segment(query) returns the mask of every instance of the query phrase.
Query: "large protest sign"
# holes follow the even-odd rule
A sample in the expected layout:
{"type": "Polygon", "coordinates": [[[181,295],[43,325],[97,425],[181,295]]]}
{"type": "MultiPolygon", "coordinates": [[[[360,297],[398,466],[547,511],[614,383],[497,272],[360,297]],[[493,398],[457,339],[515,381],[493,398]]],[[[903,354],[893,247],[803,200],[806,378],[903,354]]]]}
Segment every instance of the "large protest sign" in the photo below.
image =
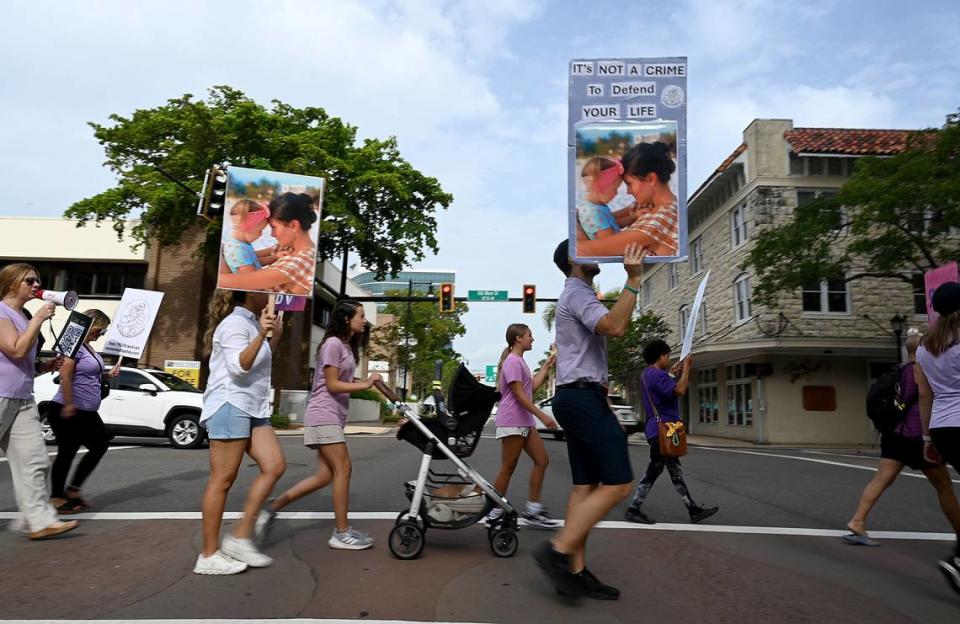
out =
{"type": "Polygon", "coordinates": [[[107,333],[102,353],[137,359],[141,357],[161,304],[164,294],[160,292],[128,288],[123,293],[120,304],[107,333]]]}
{"type": "Polygon", "coordinates": [[[568,227],[572,255],[575,259],[603,262],[620,262],[626,246],[634,242],[646,249],[651,262],[679,260],[687,255],[686,180],[686,95],[687,63],[685,57],[592,60],[575,60],[570,63],[569,90],[568,181],[568,227]]]}
{"type": "Polygon", "coordinates": [[[230,166],[227,171],[228,179],[222,231],[217,288],[294,295],[310,298],[313,294],[321,205],[325,182],[323,178],[230,166]]]}
{"type": "Polygon", "coordinates": [[[928,323],[931,328],[935,326],[939,315],[933,308],[932,303],[932,296],[936,289],[944,283],[960,281],[958,278],[958,263],[954,261],[926,272],[924,276],[924,281],[926,300],[926,307],[928,315],[928,323]]]}
{"type": "Polygon", "coordinates": [[[70,315],[56,340],[54,351],[63,355],[68,358],[75,359],[77,353],[83,344],[91,327],[93,322],[92,318],[76,311],[71,311],[70,315]]]}
{"type": "Polygon", "coordinates": [[[696,293],[688,320],[683,339],[680,356],[681,361],[687,357],[692,349],[692,344],[695,331],[703,303],[706,288],[710,274],[709,269],[701,282],[696,293]]]}

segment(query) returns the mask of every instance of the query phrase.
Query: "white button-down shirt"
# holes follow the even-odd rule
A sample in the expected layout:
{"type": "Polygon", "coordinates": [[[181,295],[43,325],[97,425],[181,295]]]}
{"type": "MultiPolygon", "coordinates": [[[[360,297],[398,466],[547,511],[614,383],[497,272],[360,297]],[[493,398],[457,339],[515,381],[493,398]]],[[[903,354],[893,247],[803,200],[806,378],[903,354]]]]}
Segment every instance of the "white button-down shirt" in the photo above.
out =
{"type": "Polygon", "coordinates": [[[251,368],[245,371],[240,364],[240,355],[256,338],[260,330],[258,319],[252,312],[238,305],[217,327],[213,335],[209,377],[204,397],[201,422],[209,418],[227,402],[255,418],[269,418],[269,391],[271,379],[272,355],[268,340],[264,340],[251,368]]]}

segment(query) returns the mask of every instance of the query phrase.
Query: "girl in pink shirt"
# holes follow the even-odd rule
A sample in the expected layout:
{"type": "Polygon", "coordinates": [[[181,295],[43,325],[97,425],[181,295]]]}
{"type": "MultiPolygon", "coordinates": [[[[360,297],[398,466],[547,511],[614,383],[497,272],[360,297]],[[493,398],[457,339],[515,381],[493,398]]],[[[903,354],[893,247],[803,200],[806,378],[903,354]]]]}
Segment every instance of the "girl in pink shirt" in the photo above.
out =
{"type": "Polygon", "coordinates": [[[359,550],[372,548],[374,541],[368,534],[351,527],[348,520],[349,492],[352,465],[343,430],[347,419],[350,393],[371,388],[382,377],[375,373],[362,380],[354,381],[355,368],[366,327],[365,313],[361,304],[351,300],[342,300],[335,306],[323,340],[318,348],[314,382],[305,416],[304,439],[305,446],[318,451],[318,468],[314,474],[302,480],[274,500],[261,512],[257,525],[258,537],[264,541],[278,511],[295,501],[332,483],[332,494],[336,528],[327,543],[332,549],[359,550]]]}
{"type": "MultiPolygon", "coordinates": [[[[555,362],[555,356],[551,353],[537,374],[533,377],[523,358],[524,353],[531,350],[534,341],[530,328],[524,324],[512,324],[507,328],[506,337],[507,346],[501,357],[497,378],[501,398],[496,417],[496,436],[501,442],[501,464],[494,486],[499,493],[505,494],[517,465],[521,451],[526,452],[534,464],[530,476],[529,493],[525,511],[521,513],[521,518],[526,524],[543,528],[556,528],[557,524],[548,514],[540,502],[541,489],[549,459],[541,437],[535,427],[534,415],[549,429],[556,429],[556,421],[537,407],[532,401],[533,393],[542,385],[555,362]]],[[[501,508],[495,508],[488,517],[488,522],[496,519],[501,514],[501,508]]]]}

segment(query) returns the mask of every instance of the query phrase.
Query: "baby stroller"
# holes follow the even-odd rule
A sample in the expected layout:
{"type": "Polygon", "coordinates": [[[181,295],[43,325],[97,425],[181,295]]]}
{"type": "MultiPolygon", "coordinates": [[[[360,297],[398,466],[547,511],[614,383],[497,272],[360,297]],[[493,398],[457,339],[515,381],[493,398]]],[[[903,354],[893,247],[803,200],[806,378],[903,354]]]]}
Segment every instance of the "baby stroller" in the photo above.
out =
{"type": "Polygon", "coordinates": [[[444,401],[438,382],[434,382],[435,419],[425,420],[379,381],[376,388],[392,402],[407,420],[396,436],[424,452],[417,479],[405,484],[406,494],[411,503],[409,509],[400,512],[388,541],[390,551],[397,558],[406,560],[418,558],[424,549],[427,529],[459,529],[474,525],[488,514],[496,504],[504,511],[497,519],[489,521],[487,527],[490,549],[497,557],[511,557],[517,552],[518,515],[516,509],[479,474],[461,459],[471,456],[481,437],[481,433],[501,393],[481,383],[461,364],[456,373],[448,394],[449,401],[444,401]],[[451,461],[456,472],[450,473],[439,472],[430,467],[434,459],[451,461]]]}

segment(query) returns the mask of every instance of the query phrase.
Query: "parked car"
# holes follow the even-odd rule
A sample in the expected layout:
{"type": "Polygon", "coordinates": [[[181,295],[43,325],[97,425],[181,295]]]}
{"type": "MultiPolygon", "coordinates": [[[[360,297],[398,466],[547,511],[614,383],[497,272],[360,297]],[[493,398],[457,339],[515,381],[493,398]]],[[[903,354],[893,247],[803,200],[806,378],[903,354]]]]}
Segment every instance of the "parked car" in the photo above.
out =
{"type": "MultiPolygon", "coordinates": [[[[110,380],[111,392],[103,401],[99,412],[108,432],[113,435],[145,437],[167,437],[174,448],[189,449],[201,447],[207,436],[199,423],[202,406],[202,392],[191,384],[171,374],[159,370],[122,367],[119,376],[110,380]]],[[[59,387],[59,373],[48,373],[35,378],[35,392],[44,438],[49,443],[55,443],[55,436],[47,421],[46,412],[59,387]]]]}
{"type": "MultiPolygon", "coordinates": [[[[642,426],[638,418],[636,410],[619,395],[608,395],[608,399],[612,405],[614,413],[628,435],[641,430],[642,426]]],[[[566,438],[562,428],[558,425],[557,429],[552,430],[547,428],[537,419],[537,430],[542,433],[552,435],[559,440],[566,438]]],[[[553,417],[552,406],[553,396],[538,402],[537,406],[548,415],[553,417]]]]}

